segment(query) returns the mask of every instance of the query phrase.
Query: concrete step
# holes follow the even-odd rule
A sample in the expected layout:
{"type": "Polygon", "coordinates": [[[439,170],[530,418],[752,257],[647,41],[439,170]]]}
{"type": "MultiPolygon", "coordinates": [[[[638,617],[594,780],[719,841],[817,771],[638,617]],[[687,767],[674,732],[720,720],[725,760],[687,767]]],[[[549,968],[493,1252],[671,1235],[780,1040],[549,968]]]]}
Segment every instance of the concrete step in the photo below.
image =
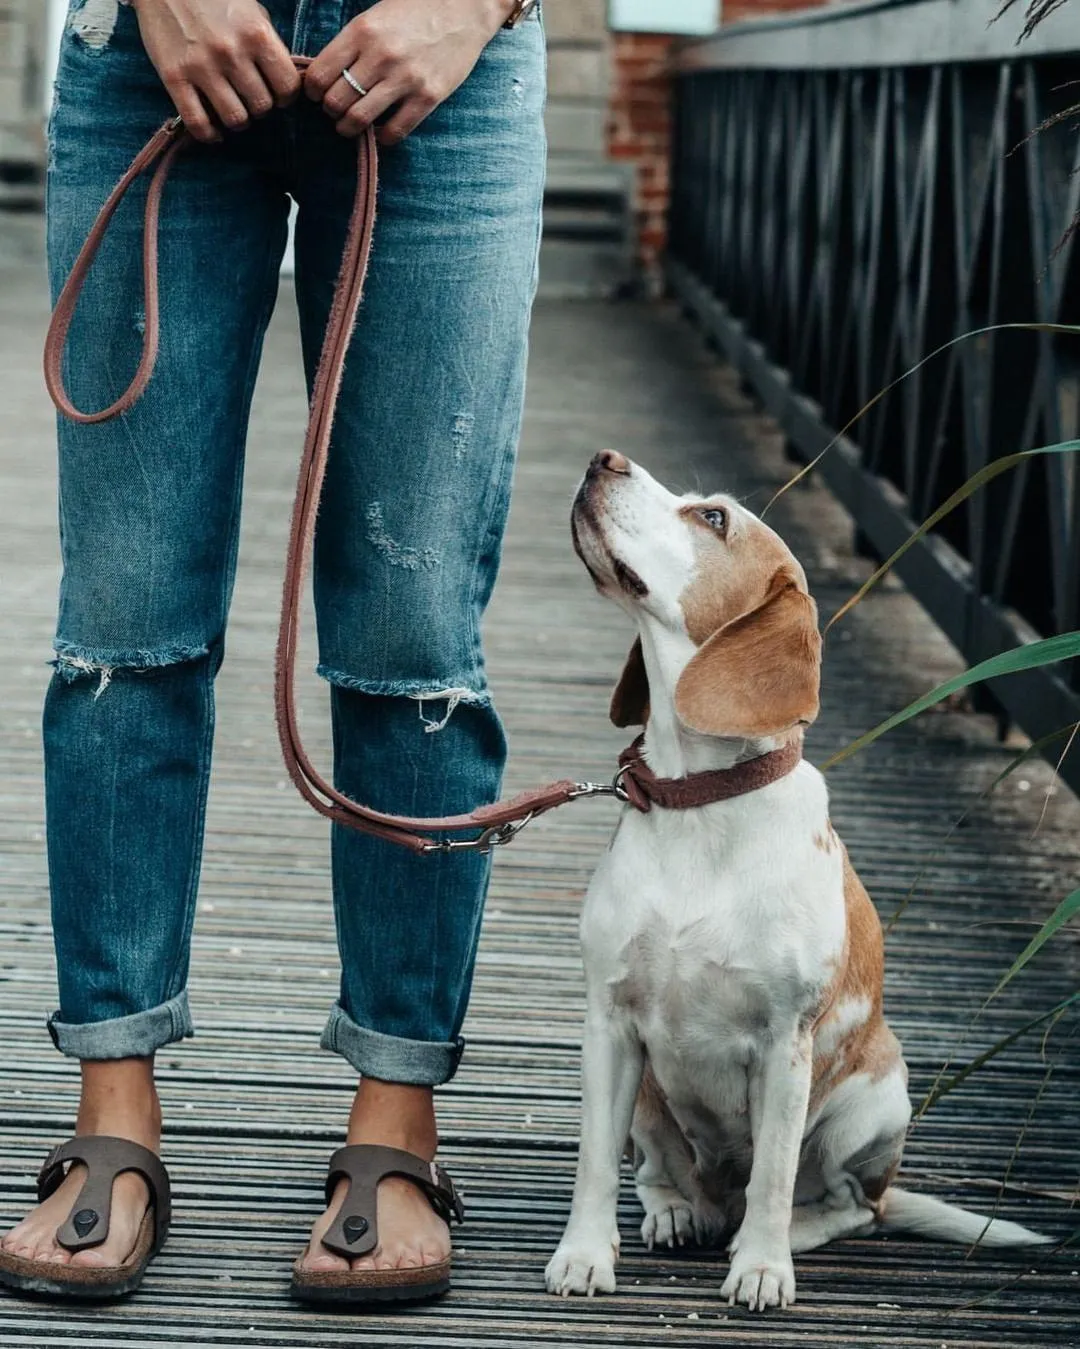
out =
{"type": "Polygon", "coordinates": [[[582,298],[610,296],[625,288],[632,276],[631,239],[631,175],[625,167],[590,155],[552,154],[549,159],[544,211],[545,238],[541,258],[541,293],[552,298],[582,298]]]}
{"type": "Polygon", "coordinates": [[[582,196],[592,198],[601,197],[608,200],[628,199],[632,188],[632,172],[627,166],[590,156],[561,155],[553,153],[548,157],[547,176],[547,192],[555,197],[582,196]]]}
{"type": "Polygon", "coordinates": [[[544,214],[544,224],[545,232],[549,238],[576,239],[598,242],[624,243],[626,236],[626,219],[624,210],[614,211],[602,205],[570,203],[566,204],[553,204],[545,201],[544,214]]]}
{"type": "Polygon", "coordinates": [[[632,280],[631,260],[625,244],[546,238],[541,246],[539,294],[546,299],[586,299],[611,298],[625,291],[632,280]]]}

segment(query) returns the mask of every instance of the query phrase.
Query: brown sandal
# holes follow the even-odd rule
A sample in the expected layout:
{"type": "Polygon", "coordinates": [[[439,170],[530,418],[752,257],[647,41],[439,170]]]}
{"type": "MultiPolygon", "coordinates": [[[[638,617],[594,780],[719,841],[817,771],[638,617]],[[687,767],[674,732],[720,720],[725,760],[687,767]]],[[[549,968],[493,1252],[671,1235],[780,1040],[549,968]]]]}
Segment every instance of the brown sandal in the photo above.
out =
{"type": "Polygon", "coordinates": [[[113,1183],[121,1173],[133,1171],[141,1175],[149,1188],[149,1202],[134,1249],[121,1266],[75,1266],[23,1258],[0,1250],[0,1283],[23,1292],[72,1299],[106,1299],[122,1297],[139,1287],[148,1264],[165,1242],[171,1219],[171,1188],[166,1170],[154,1153],[132,1141],[109,1136],[85,1136],[72,1139],[54,1149],[45,1160],[37,1180],[38,1202],[42,1202],[57,1190],[67,1173],[66,1163],[83,1163],[88,1174],[65,1222],[57,1229],[56,1242],[72,1253],[101,1245],[109,1234],[113,1183]]]}
{"type": "MultiPolygon", "coordinates": [[[[328,1204],[338,1180],[346,1177],[350,1183],[338,1214],[321,1241],[324,1248],[347,1259],[368,1254],[378,1246],[376,1194],[380,1180],[395,1175],[411,1181],[424,1193],[435,1212],[448,1223],[464,1221],[464,1209],[449,1175],[439,1165],[398,1149],[373,1145],[353,1145],[340,1148],[331,1158],[326,1184],[328,1204]]],[[[323,1303],[356,1303],[389,1301],[419,1301],[444,1294],[450,1287],[451,1259],[416,1268],[377,1270],[312,1270],[303,1268],[301,1258],[294,1266],[291,1287],[292,1295],[301,1301],[323,1303]]]]}

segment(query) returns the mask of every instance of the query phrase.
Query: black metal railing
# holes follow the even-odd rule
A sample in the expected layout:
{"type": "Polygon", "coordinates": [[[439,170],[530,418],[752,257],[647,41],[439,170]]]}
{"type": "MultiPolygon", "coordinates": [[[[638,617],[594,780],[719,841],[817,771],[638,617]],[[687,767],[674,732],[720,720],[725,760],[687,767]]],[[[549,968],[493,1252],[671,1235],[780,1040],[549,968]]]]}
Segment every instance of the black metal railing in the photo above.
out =
{"type": "MultiPolygon", "coordinates": [[[[674,290],[725,349],[780,421],[797,456],[811,458],[876,393],[942,344],[971,329],[1007,322],[1080,323],[1080,243],[1066,233],[1080,206],[1080,143],[1076,118],[1031,134],[1080,95],[1080,0],[1071,0],[1018,47],[1019,11],[991,25],[999,0],[882,0],[737,27],[683,49],[679,61],[669,277],[674,290]]],[[[821,471],[853,515],[867,548],[884,556],[978,468],[1007,453],[1080,436],[1080,336],[1008,331],[969,339],[926,365],[878,402],[824,460],[821,471]]],[[[1036,636],[1080,629],[1080,473],[1076,454],[1035,458],[979,492],[906,557],[899,570],[910,588],[972,663],[1036,636]]],[[[999,705],[1035,738],[1080,719],[1080,682],[1073,667],[999,680],[992,688],[999,705]]],[[[1071,755],[1070,781],[1080,788],[1080,755],[1071,755]]]]}

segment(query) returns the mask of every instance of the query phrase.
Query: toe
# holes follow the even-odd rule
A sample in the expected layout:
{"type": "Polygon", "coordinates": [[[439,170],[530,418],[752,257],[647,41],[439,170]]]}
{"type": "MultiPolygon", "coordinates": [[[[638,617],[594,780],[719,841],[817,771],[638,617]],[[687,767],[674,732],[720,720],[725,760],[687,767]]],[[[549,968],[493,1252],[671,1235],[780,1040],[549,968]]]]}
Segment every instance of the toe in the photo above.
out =
{"type": "Polygon", "coordinates": [[[112,1267],[120,1262],[100,1248],[91,1248],[73,1253],[70,1260],[72,1266],[99,1268],[112,1267]]]}
{"type": "Polygon", "coordinates": [[[301,1261],[301,1267],[306,1270],[319,1271],[345,1270],[349,1268],[349,1261],[343,1257],[338,1256],[331,1252],[321,1250],[314,1252],[309,1249],[301,1261]]]}
{"type": "Polygon", "coordinates": [[[55,1242],[43,1236],[38,1236],[36,1240],[28,1243],[28,1252],[27,1257],[36,1261],[50,1261],[53,1255],[57,1252],[58,1248],[55,1242]]]}

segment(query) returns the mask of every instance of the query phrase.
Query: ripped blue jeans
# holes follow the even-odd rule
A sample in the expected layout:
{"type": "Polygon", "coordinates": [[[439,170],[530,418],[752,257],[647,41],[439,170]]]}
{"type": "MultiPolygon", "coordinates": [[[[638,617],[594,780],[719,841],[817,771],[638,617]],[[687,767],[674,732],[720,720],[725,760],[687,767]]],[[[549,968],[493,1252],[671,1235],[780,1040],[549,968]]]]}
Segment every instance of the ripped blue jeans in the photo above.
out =
{"type": "MultiPolygon", "coordinates": [[[[214,725],[214,694],[234,576],[246,427],[263,338],[275,301],[291,196],[297,202],[296,287],[307,376],[314,376],[355,185],[355,143],[338,136],[323,111],[304,98],[217,146],[190,148],[176,165],[164,197],[161,231],[162,322],[158,366],[143,399],[121,419],[90,427],[59,420],[62,564],[55,670],[44,708],[49,863],[60,1004],[48,1025],[62,1053],[92,1060],[147,1055],[192,1031],[186,988],[214,725]]],[[[479,626],[497,570],[522,408],[528,320],[534,295],[544,166],[544,42],[536,18],[494,37],[469,80],[404,143],[384,153],[372,270],[344,378],[318,529],[314,573],[321,674],[331,683],[335,781],[342,790],[384,811],[427,816],[462,811],[497,798],[507,746],[486,684],[479,626]]],[[[343,980],[322,1041],[366,1076],[436,1085],[456,1070],[490,865],[476,854],[428,857],[334,826],[331,868],[343,980]]],[[[72,2],[49,135],[48,248],[54,297],[105,196],[142,144],[173,109],[140,41],[133,8],[72,2]]],[[[112,224],[71,329],[65,376],[78,406],[104,407],[131,378],[141,341],[141,193],[133,190],[112,224]]],[[[273,22],[292,51],[315,53],[366,3],[347,0],[265,0],[273,22]]]]}

